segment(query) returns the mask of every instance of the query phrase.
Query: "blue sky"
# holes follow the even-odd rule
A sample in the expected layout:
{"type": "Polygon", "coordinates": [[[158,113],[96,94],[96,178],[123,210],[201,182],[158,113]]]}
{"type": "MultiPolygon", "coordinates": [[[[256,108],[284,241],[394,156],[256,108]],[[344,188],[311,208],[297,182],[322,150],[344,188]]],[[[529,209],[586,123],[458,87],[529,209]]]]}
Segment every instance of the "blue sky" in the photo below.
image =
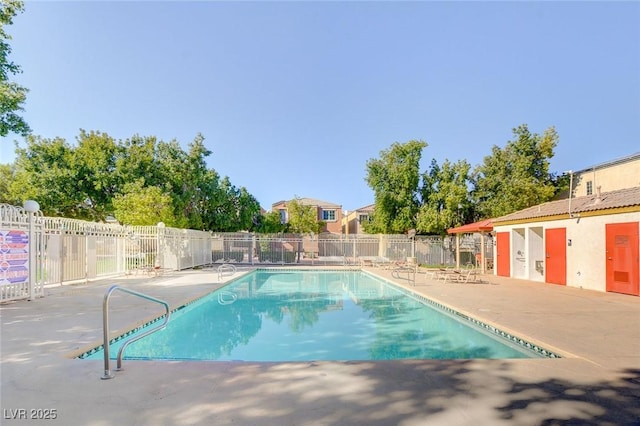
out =
{"type": "MultiPolygon", "coordinates": [[[[24,114],[34,133],[46,138],[62,137],[73,144],[80,129],[102,131],[120,140],[136,134],[180,141],[184,147],[200,132],[212,153],[207,165],[239,187],[244,185],[268,211],[274,202],[299,196],[331,201],[351,210],[373,203],[373,193],[365,182],[366,162],[394,143],[418,139],[428,143],[422,157],[422,171],[435,159],[439,162],[465,159],[473,166],[480,164],[494,145],[502,147],[512,138],[512,128],[524,123],[537,134],[554,125],[561,138],[551,165],[551,171],[577,170],[640,151],[640,2],[631,2],[243,2],[92,2],[26,2],[25,10],[8,29],[13,38],[11,59],[22,67],[23,73],[13,79],[30,89],[24,114]]],[[[0,164],[14,161],[13,141],[21,138],[11,135],[1,140],[0,164]]]]}

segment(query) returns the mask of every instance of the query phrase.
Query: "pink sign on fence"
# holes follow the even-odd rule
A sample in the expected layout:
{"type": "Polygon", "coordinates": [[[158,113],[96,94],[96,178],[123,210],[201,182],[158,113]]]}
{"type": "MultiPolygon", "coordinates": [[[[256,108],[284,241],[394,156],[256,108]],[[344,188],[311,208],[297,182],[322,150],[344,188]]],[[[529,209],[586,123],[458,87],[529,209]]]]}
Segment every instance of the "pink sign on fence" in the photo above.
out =
{"type": "Polygon", "coordinates": [[[28,261],[29,263],[29,239],[28,232],[16,230],[0,230],[0,285],[25,283],[28,282],[29,276],[28,261]]]}

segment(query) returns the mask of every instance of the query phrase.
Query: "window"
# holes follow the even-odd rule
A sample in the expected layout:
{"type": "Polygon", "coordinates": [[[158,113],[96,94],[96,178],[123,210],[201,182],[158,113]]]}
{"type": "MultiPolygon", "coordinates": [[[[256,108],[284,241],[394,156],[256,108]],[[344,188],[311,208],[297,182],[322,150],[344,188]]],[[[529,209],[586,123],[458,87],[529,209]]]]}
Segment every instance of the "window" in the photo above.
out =
{"type": "Polygon", "coordinates": [[[359,214],[359,223],[361,223],[369,221],[369,216],[365,214],[361,214],[360,216],[359,214]]]}
{"type": "Polygon", "coordinates": [[[325,221],[335,221],[336,219],[336,211],[334,210],[323,210],[322,213],[322,220],[325,221]]]}
{"type": "Polygon", "coordinates": [[[279,210],[280,216],[280,222],[283,223],[287,223],[287,210],[285,209],[281,209],[279,210]]]}
{"type": "Polygon", "coordinates": [[[586,184],[586,195],[592,195],[593,193],[593,182],[591,181],[587,181],[586,184]]]}

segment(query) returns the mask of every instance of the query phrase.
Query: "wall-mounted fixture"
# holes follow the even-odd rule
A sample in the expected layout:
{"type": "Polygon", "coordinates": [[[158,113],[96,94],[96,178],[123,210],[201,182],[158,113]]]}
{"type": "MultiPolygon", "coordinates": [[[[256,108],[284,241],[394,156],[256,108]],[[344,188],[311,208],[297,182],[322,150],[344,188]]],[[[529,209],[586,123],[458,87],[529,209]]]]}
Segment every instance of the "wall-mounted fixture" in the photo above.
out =
{"type": "Polygon", "coordinates": [[[572,245],[572,240],[570,239],[567,240],[567,244],[570,248],[572,245]]]}

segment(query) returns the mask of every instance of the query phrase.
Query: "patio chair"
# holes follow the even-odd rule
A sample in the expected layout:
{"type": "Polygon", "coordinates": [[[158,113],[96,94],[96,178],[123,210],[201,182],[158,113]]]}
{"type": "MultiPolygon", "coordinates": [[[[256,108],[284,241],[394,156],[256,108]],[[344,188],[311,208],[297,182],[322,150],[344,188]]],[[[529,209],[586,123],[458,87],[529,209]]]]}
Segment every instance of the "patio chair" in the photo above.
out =
{"type": "Polygon", "coordinates": [[[363,259],[361,259],[361,267],[373,267],[374,265],[373,261],[371,259],[365,258],[363,259]]]}
{"type": "Polygon", "coordinates": [[[388,258],[382,257],[375,257],[373,261],[374,266],[383,269],[389,269],[393,268],[394,264],[388,258]]]}
{"type": "Polygon", "coordinates": [[[456,275],[456,281],[460,283],[464,283],[477,282],[478,280],[478,273],[477,268],[469,268],[468,270],[458,271],[458,275],[456,275]]]}
{"type": "Polygon", "coordinates": [[[455,270],[454,271],[453,267],[449,266],[445,268],[439,268],[438,273],[438,280],[443,280],[445,283],[451,279],[457,280],[456,279],[455,274],[460,272],[455,270]]]}
{"type": "Polygon", "coordinates": [[[421,269],[428,278],[432,280],[437,280],[439,279],[440,269],[428,268],[421,268],[421,269]]]}

